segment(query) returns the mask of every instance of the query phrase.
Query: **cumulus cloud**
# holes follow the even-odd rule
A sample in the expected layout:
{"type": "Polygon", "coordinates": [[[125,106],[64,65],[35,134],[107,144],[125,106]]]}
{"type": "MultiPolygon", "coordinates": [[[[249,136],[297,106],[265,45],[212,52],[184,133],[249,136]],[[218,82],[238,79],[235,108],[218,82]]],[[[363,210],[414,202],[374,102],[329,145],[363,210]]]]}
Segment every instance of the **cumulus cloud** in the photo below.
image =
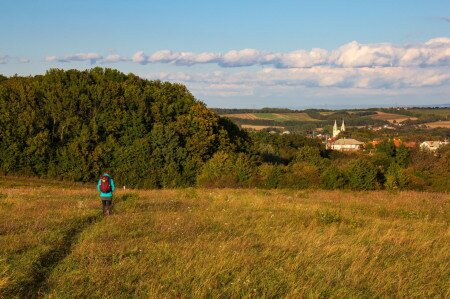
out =
{"type": "Polygon", "coordinates": [[[63,57],[59,57],[51,55],[45,57],[45,61],[48,62],[60,62],[64,63],[78,61],[89,61],[91,65],[92,64],[96,64],[97,62],[103,58],[100,54],[90,52],[92,53],[80,53],[71,55],[67,55],[63,57]]]}
{"type": "Polygon", "coordinates": [[[120,54],[110,54],[100,61],[100,63],[104,64],[109,63],[114,63],[126,61],[128,61],[131,59],[118,55],[120,54]]]}
{"type": "Polygon", "coordinates": [[[132,61],[136,63],[143,64],[147,64],[148,62],[148,56],[145,55],[143,51],[137,51],[132,57],[132,61]]]}
{"type": "Polygon", "coordinates": [[[268,68],[255,72],[241,72],[233,73],[225,72],[195,73],[191,74],[183,72],[147,74],[147,78],[164,80],[176,82],[182,82],[189,85],[195,84],[205,86],[214,89],[220,86],[223,90],[225,86],[232,87],[234,91],[239,86],[247,92],[249,87],[257,88],[262,86],[269,87],[311,87],[309,88],[322,87],[368,89],[386,89],[419,88],[423,87],[449,85],[450,83],[450,72],[438,69],[430,69],[395,67],[387,68],[343,68],[321,67],[286,69],[268,68]]]}
{"type": "Polygon", "coordinates": [[[200,64],[216,64],[222,68],[257,66],[268,66],[280,69],[323,67],[338,68],[352,68],[403,67],[443,67],[450,66],[450,38],[445,37],[431,39],[424,43],[412,45],[405,45],[401,46],[388,43],[372,44],[363,44],[353,41],[330,51],[324,49],[316,48],[309,50],[301,49],[286,53],[261,51],[254,49],[231,50],[223,53],[215,52],[176,52],[169,50],[158,51],[148,55],[141,51],[136,52],[129,58],[115,54],[111,54],[105,57],[97,53],[82,53],[60,57],[54,56],[48,56],[44,59],[48,62],[61,62],[88,61],[92,64],[99,63],[110,63],[128,61],[144,65],[151,63],[159,63],[183,66],[190,66],[200,64]]]}
{"type": "Polygon", "coordinates": [[[148,63],[165,63],[190,66],[196,64],[215,63],[222,67],[241,67],[258,65],[263,66],[272,66],[276,68],[309,68],[317,66],[327,66],[335,68],[393,67],[427,67],[450,66],[450,38],[443,37],[433,39],[421,44],[400,46],[387,43],[375,44],[363,44],[353,41],[331,51],[318,48],[307,50],[301,49],[286,53],[265,52],[254,49],[233,50],[223,53],[216,53],[206,52],[202,53],[182,52],[174,52],[167,50],[156,52],[148,57],[141,52],[135,53],[140,58],[133,61],[143,64],[148,63]]]}

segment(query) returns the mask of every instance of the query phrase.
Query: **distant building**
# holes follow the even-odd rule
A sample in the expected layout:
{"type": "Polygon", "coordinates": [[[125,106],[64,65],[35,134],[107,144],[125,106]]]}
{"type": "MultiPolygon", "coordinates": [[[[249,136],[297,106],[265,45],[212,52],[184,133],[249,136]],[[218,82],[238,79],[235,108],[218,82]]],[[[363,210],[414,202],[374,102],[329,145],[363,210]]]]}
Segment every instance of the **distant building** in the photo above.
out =
{"type": "Polygon", "coordinates": [[[345,138],[341,139],[339,139],[335,141],[331,144],[331,148],[332,150],[343,151],[357,151],[361,150],[364,144],[365,143],[349,138],[347,139],[345,138]]]}
{"type": "Polygon", "coordinates": [[[286,135],[291,134],[291,132],[286,130],[287,131],[284,131],[280,134],[282,135],[286,135]]]}
{"type": "Polygon", "coordinates": [[[342,123],[341,128],[342,129],[338,130],[336,119],[333,127],[333,137],[337,137],[341,132],[345,132],[346,128],[345,130],[345,124],[343,119],[342,123]]]}
{"type": "Polygon", "coordinates": [[[447,140],[443,141],[425,141],[420,144],[420,149],[433,152],[439,149],[440,147],[445,145],[449,143],[448,142],[447,140]]]}

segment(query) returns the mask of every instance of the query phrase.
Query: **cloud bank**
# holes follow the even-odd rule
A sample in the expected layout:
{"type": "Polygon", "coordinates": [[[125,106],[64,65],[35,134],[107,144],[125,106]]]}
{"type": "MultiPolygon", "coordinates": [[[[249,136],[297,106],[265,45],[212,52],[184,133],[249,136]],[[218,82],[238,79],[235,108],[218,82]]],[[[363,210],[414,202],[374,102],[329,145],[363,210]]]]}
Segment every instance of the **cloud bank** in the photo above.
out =
{"type": "Polygon", "coordinates": [[[129,61],[144,65],[158,63],[186,66],[201,64],[216,64],[222,68],[257,66],[268,66],[281,69],[286,68],[308,68],[320,66],[326,66],[334,68],[393,67],[429,67],[450,66],[450,38],[446,37],[434,38],[422,44],[400,46],[387,43],[375,44],[362,44],[354,41],[330,51],[324,49],[316,48],[309,50],[301,49],[286,53],[262,51],[253,49],[232,50],[224,53],[212,52],[195,53],[191,52],[176,52],[168,50],[161,50],[147,56],[142,50],[137,52],[129,58],[124,57],[114,54],[104,57],[97,53],[81,53],[62,57],[52,56],[47,56],[45,60],[50,62],[88,61],[92,64],[99,63],[112,63],[124,61],[129,61]]]}

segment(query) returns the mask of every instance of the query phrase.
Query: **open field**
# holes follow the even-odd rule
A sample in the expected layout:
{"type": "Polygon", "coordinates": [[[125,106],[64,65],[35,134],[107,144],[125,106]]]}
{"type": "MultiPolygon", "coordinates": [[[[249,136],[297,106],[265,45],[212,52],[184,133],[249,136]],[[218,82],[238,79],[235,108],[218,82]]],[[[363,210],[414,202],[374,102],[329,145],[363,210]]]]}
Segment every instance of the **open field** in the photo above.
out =
{"type": "Polygon", "coordinates": [[[234,118],[254,120],[258,119],[263,120],[272,120],[280,122],[285,121],[319,121],[315,119],[310,117],[307,113],[303,113],[302,112],[298,113],[253,113],[231,114],[226,114],[222,116],[234,118]]]}
{"type": "Polygon", "coordinates": [[[280,126],[272,126],[254,125],[250,125],[244,124],[240,126],[240,127],[244,129],[249,129],[258,131],[269,128],[275,128],[279,129],[284,130],[284,127],[280,126]]]}
{"type": "Polygon", "coordinates": [[[425,125],[431,128],[439,128],[437,127],[446,128],[450,128],[450,121],[438,121],[436,122],[426,123],[425,125]]]}
{"type": "Polygon", "coordinates": [[[81,185],[39,180],[28,180],[0,177],[0,297],[26,297],[39,296],[48,298],[87,297],[262,297],[284,296],[293,297],[450,297],[450,200],[448,194],[411,192],[391,193],[379,191],[369,192],[297,190],[205,190],[195,189],[167,190],[117,191],[115,213],[107,217],[100,216],[100,205],[93,185],[81,185]]]}
{"type": "Polygon", "coordinates": [[[411,117],[399,114],[387,113],[379,111],[378,110],[376,115],[372,115],[371,118],[375,119],[379,119],[388,121],[388,122],[392,123],[395,121],[398,123],[409,119],[413,120],[417,120],[417,118],[415,117],[411,117]]]}

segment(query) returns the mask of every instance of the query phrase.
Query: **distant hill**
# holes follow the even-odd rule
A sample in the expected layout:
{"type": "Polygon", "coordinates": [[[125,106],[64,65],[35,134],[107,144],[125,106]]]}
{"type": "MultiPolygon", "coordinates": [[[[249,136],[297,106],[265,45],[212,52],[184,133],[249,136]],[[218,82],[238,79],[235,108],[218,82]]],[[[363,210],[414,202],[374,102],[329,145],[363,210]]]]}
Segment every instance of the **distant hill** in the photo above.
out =
{"type": "Polygon", "coordinates": [[[353,126],[384,125],[390,123],[398,123],[407,121],[410,124],[419,124],[430,123],[440,121],[446,121],[450,119],[450,108],[440,107],[430,108],[418,107],[405,108],[381,108],[336,110],[324,109],[316,109],[294,110],[282,108],[242,109],[227,109],[213,108],[212,110],[221,115],[228,118],[242,127],[251,129],[276,128],[290,129],[295,131],[321,127],[332,124],[336,120],[340,121],[344,120],[348,126],[353,126]]]}

